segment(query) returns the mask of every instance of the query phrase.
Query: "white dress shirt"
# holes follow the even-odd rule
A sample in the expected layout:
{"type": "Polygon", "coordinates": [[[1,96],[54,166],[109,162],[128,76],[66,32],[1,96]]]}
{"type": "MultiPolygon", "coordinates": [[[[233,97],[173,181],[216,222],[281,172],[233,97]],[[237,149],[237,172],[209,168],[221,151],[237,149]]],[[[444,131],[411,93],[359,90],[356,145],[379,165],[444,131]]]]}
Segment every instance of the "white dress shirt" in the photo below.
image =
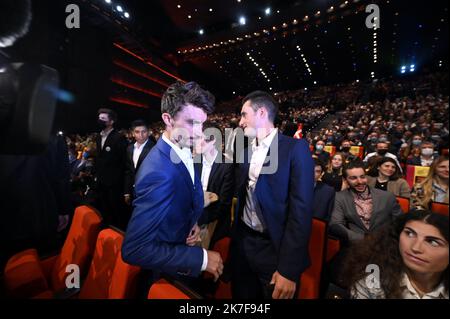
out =
{"type": "Polygon", "coordinates": [[[144,148],[148,141],[148,138],[143,144],[139,145],[137,142],[134,144],[133,157],[134,168],[138,167],[137,166],[138,161],[141,154],[144,148]]]}
{"type": "Polygon", "coordinates": [[[195,173],[193,159],[191,150],[189,148],[185,147],[181,149],[179,146],[173,143],[164,135],[163,133],[162,138],[175,152],[181,160],[190,174],[193,185],[195,186],[195,173]]]}
{"type": "Polygon", "coordinates": [[[113,128],[111,128],[111,129],[107,131],[103,130],[100,132],[101,138],[101,147],[103,150],[104,146],[104,145],[109,134],[112,132],[113,128]]]}
{"type": "Polygon", "coordinates": [[[252,148],[252,156],[250,162],[249,173],[249,177],[247,187],[247,196],[243,214],[242,219],[246,225],[256,231],[263,232],[264,228],[262,222],[260,221],[256,212],[255,193],[255,188],[262,168],[265,161],[271,144],[273,140],[277,133],[277,129],[273,129],[271,133],[261,141],[260,145],[256,145],[257,139],[254,139],[251,144],[252,148]]]}
{"type": "Polygon", "coordinates": [[[203,191],[207,191],[208,183],[212,167],[218,154],[218,152],[216,149],[212,149],[214,150],[214,154],[212,158],[208,159],[208,157],[204,155],[202,157],[202,166],[201,179],[203,191]]]}
{"type": "MultiPolygon", "coordinates": [[[[195,173],[193,161],[192,153],[190,149],[186,147],[182,149],[177,145],[173,143],[167,138],[165,134],[162,134],[162,137],[163,141],[167,143],[176,153],[184,164],[190,175],[192,180],[193,185],[195,186],[195,173]]],[[[202,271],[206,270],[208,261],[208,256],[207,252],[204,248],[203,251],[203,258],[201,270],[202,271]]]]}
{"type": "MultiPolygon", "coordinates": [[[[400,284],[401,290],[401,294],[403,299],[449,299],[448,293],[445,289],[444,283],[442,282],[432,291],[425,294],[421,297],[411,283],[406,273],[404,273],[401,280],[400,284]]],[[[353,299],[386,299],[385,293],[382,288],[374,287],[376,288],[368,288],[366,281],[367,278],[363,278],[355,284],[351,291],[351,295],[353,299]]]]}

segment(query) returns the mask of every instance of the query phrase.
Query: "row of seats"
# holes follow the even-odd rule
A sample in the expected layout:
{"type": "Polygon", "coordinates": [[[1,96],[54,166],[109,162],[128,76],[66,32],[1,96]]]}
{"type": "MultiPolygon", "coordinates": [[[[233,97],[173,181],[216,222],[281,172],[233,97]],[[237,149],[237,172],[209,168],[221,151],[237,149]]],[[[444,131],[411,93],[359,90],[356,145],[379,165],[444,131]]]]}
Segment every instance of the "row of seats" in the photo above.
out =
{"type": "MultiPolygon", "coordinates": [[[[431,211],[435,213],[440,214],[447,216],[449,216],[449,204],[434,202],[433,202],[431,206],[431,211]]],[[[410,211],[411,207],[410,199],[408,198],[400,197],[396,197],[401,209],[404,213],[408,213],[410,211]]]]}
{"type": "MultiPolygon", "coordinates": [[[[135,297],[137,282],[140,268],[124,262],[121,255],[121,249],[124,236],[122,231],[112,228],[107,228],[100,231],[102,220],[99,213],[89,206],[80,206],[75,211],[73,220],[66,240],[59,254],[45,258],[39,258],[37,251],[33,249],[29,249],[16,254],[10,258],[5,267],[4,276],[5,289],[8,297],[15,298],[34,298],[38,299],[61,298],[102,299],[127,299],[135,297]]],[[[183,299],[190,298],[188,289],[180,284],[169,283],[165,278],[152,285],[147,297],[160,299],[171,298],[183,299]]]]}

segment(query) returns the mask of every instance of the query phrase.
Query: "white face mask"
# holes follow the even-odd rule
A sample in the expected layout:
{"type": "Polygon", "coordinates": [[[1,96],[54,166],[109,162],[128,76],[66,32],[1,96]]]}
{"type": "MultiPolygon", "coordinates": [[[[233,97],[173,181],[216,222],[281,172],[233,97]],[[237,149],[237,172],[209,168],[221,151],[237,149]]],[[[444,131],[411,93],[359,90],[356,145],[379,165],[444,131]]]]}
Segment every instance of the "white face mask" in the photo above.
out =
{"type": "Polygon", "coordinates": [[[427,156],[429,156],[433,154],[434,150],[431,148],[425,148],[421,150],[422,155],[427,156]]]}

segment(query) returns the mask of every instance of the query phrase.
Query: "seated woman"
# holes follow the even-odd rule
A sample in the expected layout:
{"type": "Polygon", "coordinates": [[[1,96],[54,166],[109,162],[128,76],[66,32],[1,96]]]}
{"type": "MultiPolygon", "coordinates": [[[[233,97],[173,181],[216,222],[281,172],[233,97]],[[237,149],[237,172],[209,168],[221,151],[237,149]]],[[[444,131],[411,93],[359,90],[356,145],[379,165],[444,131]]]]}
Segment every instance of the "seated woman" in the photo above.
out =
{"type": "Polygon", "coordinates": [[[379,160],[369,172],[367,178],[369,186],[375,187],[375,188],[393,193],[395,196],[399,196],[409,198],[411,190],[408,184],[404,179],[400,177],[400,170],[395,160],[388,157],[384,157],[379,159],[379,160]]]}
{"type": "Polygon", "coordinates": [[[417,210],[401,216],[394,223],[389,225],[383,230],[364,241],[354,246],[348,257],[343,275],[350,290],[351,297],[355,299],[448,299],[449,261],[449,227],[448,216],[441,215],[425,211],[417,210]]]}
{"type": "Polygon", "coordinates": [[[449,204],[449,158],[446,156],[441,156],[435,160],[430,169],[427,177],[421,182],[414,185],[411,197],[412,206],[416,208],[429,209],[433,202],[444,203],[449,204]]]}
{"type": "Polygon", "coordinates": [[[336,192],[338,192],[346,188],[346,184],[344,183],[343,174],[342,169],[343,171],[343,166],[345,162],[345,157],[342,153],[338,152],[333,155],[328,163],[327,169],[322,177],[322,181],[326,184],[334,188],[336,192]]]}

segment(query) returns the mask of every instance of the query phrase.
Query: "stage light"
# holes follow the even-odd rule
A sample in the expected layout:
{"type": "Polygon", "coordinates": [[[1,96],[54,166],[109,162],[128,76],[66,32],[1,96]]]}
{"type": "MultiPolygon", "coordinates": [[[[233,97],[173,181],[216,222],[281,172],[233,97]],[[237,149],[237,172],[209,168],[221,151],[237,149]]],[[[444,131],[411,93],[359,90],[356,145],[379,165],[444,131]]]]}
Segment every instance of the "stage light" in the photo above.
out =
{"type": "Polygon", "coordinates": [[[111,4],[111,0],[106,0],[104,1],[108,4],[111,4]]]}
{"type": "Polygon", "coordinates": [[[116,8],[117,11],[119,12],[123,12],[123,10],[122,6],[118,5],[116,8]]]}
{"type": "Polygon", "coordinates": [[[204,31],[205,30],[201,29],[198,31],[200,35],[203,35],[204,33],[204,31]]]}
{"type": "Polygon", "coordinates": [[[269,7],[265,9],[265,13],[266,15],[270,15],[271,13],[271,8],[269,7]]]}
{"type": "Polygon", "coordinates": [[[129,19],[130,18],[130,14],[127,12],[125,12],[124,15],[125,18],[129,19]]]}
{"type": "Polygon", "coordinates": [[[240,25],[245,25],[246,23],[246,18],[243,16],[239,18],[239,21],[240,25]]]}
{"type": "Polygon", "coordinates": [[[415,67],[414,63],[413,65],[412,63],[410,66],[411,69],[414,69],[415,67]]]}

